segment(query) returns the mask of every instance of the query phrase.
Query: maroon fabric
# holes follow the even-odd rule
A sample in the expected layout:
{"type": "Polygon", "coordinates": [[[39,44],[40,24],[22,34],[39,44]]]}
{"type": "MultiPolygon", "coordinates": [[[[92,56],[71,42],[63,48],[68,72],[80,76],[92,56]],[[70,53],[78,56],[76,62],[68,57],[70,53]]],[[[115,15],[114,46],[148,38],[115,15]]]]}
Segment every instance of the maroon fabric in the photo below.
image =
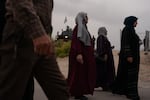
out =
{"type": "MultiPolygon", "coordinates": [[[[94,58],[94,50],[93,45],[89,46],[85,46],[78,38],[77,40],[77,26],[76,26],[73,32],[72,41],[69,57],[69,70],[68,79],[68,83],[70,87],[70,92],[72,96],[79,96],[85,94],[93,94],[94,89],[95,85],[96,77],[96,66],[94,58]],[[77,62],[76,57],[78,54],[82,54],[83,56],[84,64],[81,64],[77,62]]],[[[91,42],[93,42],[92,40],[91,38],[91,42]]]]}

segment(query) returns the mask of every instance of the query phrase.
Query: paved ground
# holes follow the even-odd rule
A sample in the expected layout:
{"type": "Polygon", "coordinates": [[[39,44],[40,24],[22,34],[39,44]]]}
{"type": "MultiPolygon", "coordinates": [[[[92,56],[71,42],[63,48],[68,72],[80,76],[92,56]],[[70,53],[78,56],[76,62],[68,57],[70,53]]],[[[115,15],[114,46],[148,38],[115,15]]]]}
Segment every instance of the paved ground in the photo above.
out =
{"type": "MultiPolygon", "coordinates": [[[[125,96],[115,95],[109,92],[104,92],[99,89],[95,90],[95,91],[93,96],[89,95],[88,96],[89,100],[128,100],[125,96]]],[[[36,81],[35,86],[35,93],[34,100],[47,100],[47,99],[43,92],[37,83],[36,81]]],[[[150,88],[139,88],[139,92],[141,99],[142,100],[150,100],[150,88]]],[[[74,100],[72,97],[70,100],[74,100]]]]}
{"type": "MultiPolygon", "coordinates": [[[[141,98],[141,100],[150,100],[150,63],[149,63],[150,61],[146,61],[149,60],[150,60],[150,58],[150,56],[147,56],[143,55],[143,53],[141,53],[141,62],[140,66],[139,83],[139,94],[141,98]],[[149,57],[148,59],[147,57],[148,57],[149,57]]],[[[94,91],[94,95],[93,96],[89,95],[88,96],[89,100],[129,100],[124,96],[115,95],[109,92],[104,92],[99,89],[98,89],[94,91]]],[[[68,58],[62,58],[64,59],[58,58],[58,63],[60,67],[61,72],[63,73],[65,77],[67,77],[68,65],[68,58]]],[[[34,98],[36,98],[33,100],[47,100],[47,99],[43,92],[35,80],[35,94],[34,98]]],[[[118,61],[117,63],[118,59],[117,52],[114,52],[115,64],[116,67],[118,63],[118,61]]],[[[70,100],[74,100],[72,97],[70,100]]]]}

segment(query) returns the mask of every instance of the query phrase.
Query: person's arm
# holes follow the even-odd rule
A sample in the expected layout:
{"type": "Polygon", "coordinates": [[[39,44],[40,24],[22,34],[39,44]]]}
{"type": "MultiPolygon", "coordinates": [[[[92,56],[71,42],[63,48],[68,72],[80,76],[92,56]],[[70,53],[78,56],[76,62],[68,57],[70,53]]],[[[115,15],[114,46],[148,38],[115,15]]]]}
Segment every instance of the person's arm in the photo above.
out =
{"type": "Polygon", "coordinates": [[[34,49],[35,47],[35,52],[41,55],[50,55],[52,47],[52,44],[51,40],[47,34],[40,20],[40,19],[35,10],[34,7],[32,0],[9,0],[8,2],[10,3],[12,8],[14,17],[14,21],[16,21],[22,28],[27,35],[28,33],[28,35],[33,41],[34,49]]]}
{"type": "Polygon", "coordinates": [[[123,47],[125,56],[126,57],[128,62],[131,63],[133,62],[133,56],[132,52],[133,54],[131,43],[132,45],[133,40],[132,42],[132,32],[131,28],[129,28],[125,30],[123,36],[122,40],[123,44],[122,43],[123,47]]]}
{"type": "Polygon", "coordinates": [[[45,30],[40,20],[40,19],[35,10],[34,7],[32,0],[8,0],[8,1],[11,5],[13,11],[14,21],[15,21],[22,27],[26,34],[27,33],[31,38],[35,38],[43,35],[46,34],[45,30]]]}
{"type": "Polygon", "coordinates": [[[76,26],[73,31],[72,41],[72,45],[71,43],[73,51],[75,51],[76,60],[80,63],[82,64],[85,62],[83,61],[82,48],[83,44],[82,43],[77,37],[77,26],[76,26]]]}
{"type": "Polygon", "coordinates": [[[103,36],[99,36],[97,39],[97,51],[98,55],[102,57],[106,54],[107,54],[107,51],[106,48],[107,50],[105,42],[107,41],[105,41],[103,36]]]}

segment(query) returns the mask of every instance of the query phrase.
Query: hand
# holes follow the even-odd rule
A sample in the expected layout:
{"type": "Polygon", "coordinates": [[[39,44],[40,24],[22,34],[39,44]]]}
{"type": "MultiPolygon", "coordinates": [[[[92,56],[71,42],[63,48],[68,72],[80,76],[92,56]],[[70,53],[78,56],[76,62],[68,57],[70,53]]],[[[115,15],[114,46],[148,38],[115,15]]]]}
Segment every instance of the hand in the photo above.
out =
{"type": "Polygon", "coordinates": [[[134,62],[133,61],[133,57],[127,57],[127,61],[130,63],[134,62]]]}
{"type": "Polygon", "coordinates": [[[38,37],[34,39],[33,40],[34,49],[35,53],[37,53],[39,55],[50,56],[54,51],[53,44],[52,46],[52,41],[48,35],[46,34],[40,37],[38,37]]]}
{"type": "Polygon", "coordinates": [[[111,46],[111,49],[114,49],[115,47],[116,46],[111,46]]]}
{"type": "Polygon", "coordinates": [[[80,54],[78,54],[76,58],[79,63],[83,64],[84,60],[83,62],[83,56],[80,54]]]}

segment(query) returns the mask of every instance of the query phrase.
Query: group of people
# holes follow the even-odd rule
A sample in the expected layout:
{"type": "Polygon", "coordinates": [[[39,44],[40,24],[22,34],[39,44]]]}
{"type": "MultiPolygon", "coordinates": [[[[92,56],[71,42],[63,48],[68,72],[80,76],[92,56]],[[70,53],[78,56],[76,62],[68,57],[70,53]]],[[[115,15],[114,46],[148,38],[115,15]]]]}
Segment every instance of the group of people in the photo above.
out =
{"type": "Polygon", "coordinates": [[[137,23],[137,18],[134,16],[130,16],[125,18],[124,23],[125,26],[122,32],[121,37],[121,47],[119,55],[119,62],[118,66],[117,75],[116,76],[115,71],[114,60],[112,50],[115,46],[111,46],[111,44],[107,37],[107,31],[105,27],[101,27],[98,29],[98,33],[96,50],[94,50],[93,40],[90,33],[87,28],[88,18],[87,13],[83,12],[79,12],[81,13],[78,13],[75,19],[76,25],[73,31],[72,40],[69,56],[69,70],[67,82],[68,82],[70,94],[76,99],[83,100],[88,100],[88,98],[84,95],[89,94],[93,95],[94,89],[98,87],[101,87],[103,91],[110,91],[115,94],[124,95],[128,98],[132,100],[140,100],[140,98],[138,92],[138,78],[139,68],[140,56],[139,54],[140,40],[138,36],[135,31],[134,27],[136,27],[137,23]]]}
{"type": "Polygon", "coordinates": [[[2,37],[0,47],[0,100],[33,100],[34,84],[33,77],[37,80],[49,100],[69,100],[70,95],[75,97],[75,99],[84,100],[89,99],[84,95],[89,94],[93,95],[94,88],[101,87],[105,90],[110,90],[114,93],[126,95],[129,98],[133,100],[139,100],[138,90],[137,85],[138,80],[139,64],[139,38],[135,32],[134,28],[137,23],[137,18],[133,16],[127,17],[124,22],[125,26],[122,33],[121,46],[119,57],[119,65],[117,75],[115,78],[115,71],[111,45],[107,37],[107,31],[105,27],[101,27],[98,32],[96,58],[94,54],[95,50],[94,49],[93,41],[87,27],[88,19],[87,13],[83,12],[79,12],[75,20],[76,24],[75,28],[74,28],[70,52],[69,57],[69,71],[67,81],[64,77],[60,71],[55,57],[54,48],[52,40],[50,36],[52,32],[52,27],[51,23],[53,7],[53,0],[4,0],[6,3],[5,25],[1,33],[2,37]]]}

